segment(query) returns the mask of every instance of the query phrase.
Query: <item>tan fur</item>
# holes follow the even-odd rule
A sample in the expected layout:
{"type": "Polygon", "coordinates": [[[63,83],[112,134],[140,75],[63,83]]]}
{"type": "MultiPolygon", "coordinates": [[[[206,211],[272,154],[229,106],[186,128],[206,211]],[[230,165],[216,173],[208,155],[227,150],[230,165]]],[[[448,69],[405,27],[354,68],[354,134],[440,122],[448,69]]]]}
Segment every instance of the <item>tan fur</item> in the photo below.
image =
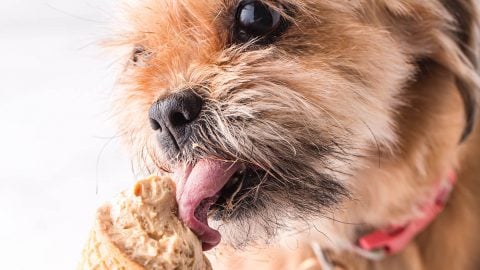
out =
{"type": "MultiPolygon", "coordinates": [[[[155,136],[147,121],[149,107],[157,100],[186,87],[200,89],[210,102],[208,109],[215,117],[206,120],[214,134],[218,134],[214,141],[224,155],[246,161],[272,172],[283,182],[292,177],[282,170],[279,155],[299,157],[308,167],[307,177],[319,172],[327,174],[347,188],[350,195],[317,216],[284,220],[289,229],[271,233],[256,221],[246,221],[259,247],[247,249],[241,253],[217,248],[218,269],[301,269],[320,269],[308,245],[311,241],[320,242],[342,269],[480,269],[479,207],[480,180],[480,131],[478,127],[465,143],[458,145],[465,126],[464,101],[460,93],[470,93],[472,100],[477,99],[480,80],[476,73],[478,16],[476,0],[457,0],[460,11],[437,0],[341,0],[277,1],[297,8],[290,28],[274,45],[254,50],[245,50],[248,45],[228,46],[228,14],[233,12],[236,0],[145,0],[130,2],[125,10],[129,29],[118,34],[114,44],[132,48],[141,45],[147,52],[137,64],[128,63],[120,80],[124,89],[116,105],[122,135],[136,157],[137,163],[147,174],[169,169],[173,160],[168,160],[157,149],[155,136]],[[452,166],[459,172],[459,182],[444,213],[402,253],[379,262],[369,261],[345,250],[345,246],[358,238],[358,231],[401,223],[418,215],[418,208],[431,192],[431,188],[452,166]],[[319,157],[311,156],[304,147],[305,142],[333,148],[336,154],[319,157]],[[264,244],[274,237],[282,243],[276,247],[264,244]],[[455,32],[464,32],[467,37],[459,36],[455,32]],[[270,151],[272,145],[279,149],[270,151]]],[[[189,153],[189,157],[208,154],[215,144],[200,135],[196,139],[206,143],[189,153]]],[[[285,198],[266,193],[265,197],[291,211],[285,198]]],[[[239,228],[226,226],[224,239],[234,242],[239,239],[233,232],[239,228]]],[[[292,172],[301,172],[300,168],[292,168],[292,172]]]]}

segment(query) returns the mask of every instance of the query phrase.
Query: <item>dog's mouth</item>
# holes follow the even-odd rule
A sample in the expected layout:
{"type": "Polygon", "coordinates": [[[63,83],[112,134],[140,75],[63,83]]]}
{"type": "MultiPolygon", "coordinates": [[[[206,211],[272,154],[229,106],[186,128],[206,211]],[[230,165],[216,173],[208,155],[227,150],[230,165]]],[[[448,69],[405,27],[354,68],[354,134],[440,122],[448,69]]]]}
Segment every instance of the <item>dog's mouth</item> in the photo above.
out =
{"type": "Polygon", "coordinates": [[[208,250],[218,245],[221,239],[220,233],[216,230],[210,227],[208,223],[208,217],[211,216],[216,219],[220,219],[226,215],[230,214],[236,202],[244,199],[249,192],[251,193],[254,187],[265,174],[265,172],[243,163],[235,162],[212,160],[201,160],[194,165],[188,165],[174,170],[174,177],[177,183],[177,199],[179,206],[179,215],[182,220],[199,238],[202,242],[202,246],[204,250],[208,250]]]}
{"type": "Polygon", "coordinates": [[[238,171],[236,171],[219,193],[218,198],[210,208],[208,213],[210,218],[211,217],[216,220],[227,219],[233,215],[233,211],[236,206],[246,201],[248,202],[249,195],[257,195],[256,189],[260,186],[256,185],[261,182],[266,173],[265,171],[252,166],[243,165],[238,171]]]}

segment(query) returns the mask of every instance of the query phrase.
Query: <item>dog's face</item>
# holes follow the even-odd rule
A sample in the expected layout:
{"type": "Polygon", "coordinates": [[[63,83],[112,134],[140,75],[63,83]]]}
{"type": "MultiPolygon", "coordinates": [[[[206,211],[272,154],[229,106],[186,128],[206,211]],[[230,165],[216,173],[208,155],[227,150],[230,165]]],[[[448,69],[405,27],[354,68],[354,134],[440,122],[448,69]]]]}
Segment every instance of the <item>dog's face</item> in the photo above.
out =
{"type": "Polygon", "coordinates": [[[134,148],[139,160],[149,172],[165,170],[174,172],[177,182],[180,217],[199,235],[207,249],[219,243],[219,234],[208,226],[207,216],[218,223],[225,237],[237,245],[259,237],[269,238],[293,219],[309,219],[319,216],[350,196],[357,172],[368,169],[367,163],[396,147],[398,110],[403,105],[404,88],[415,79],[417,57],[434,49],[427,47],[420,49],[402,36],[409,26],[420,27],[411,39],[420,38],[428,31],[426,26],[407,22],[400,28],[396,19],[409,8],[440,10],[438,1],[357,1],[317,0],[300,1],[290,0],[267,1],[253,0],[142,0],[128,7],[132,28],[123,40],[134,49],[121,81],[127,89],[119,104],[120,123],[125,137],[134,148]]]}

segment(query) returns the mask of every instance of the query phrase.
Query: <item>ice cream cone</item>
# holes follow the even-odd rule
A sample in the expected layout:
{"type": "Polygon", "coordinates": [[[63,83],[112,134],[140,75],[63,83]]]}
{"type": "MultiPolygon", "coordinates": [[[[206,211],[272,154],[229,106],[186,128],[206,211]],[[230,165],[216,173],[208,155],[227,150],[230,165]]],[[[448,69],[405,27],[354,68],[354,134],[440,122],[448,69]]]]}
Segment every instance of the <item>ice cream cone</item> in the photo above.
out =
{"type": "Polygon", "coordinates": [[[191,231],[182,224],[174,214],[176,210],[171,207],[176,207],[174,194],[171,189],[172,185],[169,179],[152,177],[137,183],[132,192],[122,193],[121,199],[111,204],[107,204],[98,209],[94,226],[89,235],[87,243],[84,248],[77,270],[177,270],[181,269],[190,270],[210,270],[211,266],[208,260],[201,251],[201,245],[191,231]],[[166,210],[157,210],[163,206],[166,210]],[[158,229],[162,227],[165,231],[158,229]]]}
{"type": "MultiPolygon", "coordinates": [[[[107,228],[108,224],[102,224],[101,218],[97,217],[96,223],[90,233],[86,244],[82,253],[82,257],[77,270],[110,270],[114,269],[119,270],[145,270],[146,268],[140,265],[129,257],[130,256],[117,247],[110,238],[107,232],[107,228]]],[[[99,209],[99,215],[106,210],[104,209],[99,209]]]]}

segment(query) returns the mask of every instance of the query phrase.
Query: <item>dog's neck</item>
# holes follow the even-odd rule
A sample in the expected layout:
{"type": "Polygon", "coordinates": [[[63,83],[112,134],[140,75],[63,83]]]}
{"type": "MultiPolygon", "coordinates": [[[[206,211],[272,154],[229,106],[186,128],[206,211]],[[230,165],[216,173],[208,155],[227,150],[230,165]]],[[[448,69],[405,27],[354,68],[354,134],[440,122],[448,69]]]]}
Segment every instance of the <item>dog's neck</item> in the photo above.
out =
{"type": "MultiPolygon", "coordinates": [[[[458,168],[459,176],[459,183],[456,187],[447,210],[435,219],[429,220],[423,229],[416,231],[413,235],[423,232],[408,245],[400,245],[398,256],[387,257],[378,264],[386,265],[393,260],[404,258],[405,267],[400,269],[469,269],[452,264],[450,268],[440,265],[436,267],[413,267],[414,263],[423,264],[426,256],[435,256],[430,254],[442,254],[446,257],[452,257],[447,251],[457,254],[460,258],[454,262],[468,263],[472,260],[450,247],[449,242],[459,242],[464,244],[465,240],[450,239],[449,234],[457,234],[463,231],[462,226],[472,228],[480,224],[478,217],[472,218],[470,211],[479,205],[478,201],[469,197],[473,190],[480,191],[475,185],[476,180],[474,176],[480,174],[480,167],[464,165],[474,162],[464,156],[475,154],[474,148],[480,151],[480,132],[478,128],[466,144],[459,146],[458,141],[465,120],[461,112],[461,103],[448,74],[443,74],[442,68],[431,73],[432,78],[444,78],[436,81],[426,79],[412,89],[412,93],[424,94],[431,97],[435,96],[435,100],[430,102],[426,99],[421,101],[415,107],[436,113],[433,115],[422,115],[415,111],[404,113],[406,125],[425,125],[425,130],[430,130],[431,134],[412,134],[410,130],[401,126],[402,134],[403,153],[400,158],[387,160],[381,165],[365,171],[358,178],[356,188],[358,200],[347,203],[342,214],[335,213],[334,220],[314,225],[328,236],[328,240],[319,239],[322,247],[326,247],[333,256],[354,266],[374,262],[345,247],[349,247],[365,234],[365,229],[384,229],[393,224],[406,224],[422,215],[415,206],[429,204],[428,199],[440,179],[445,179],[447,168],[458,168]],[[463,215],[457,214],[463,211],[463,215]],[[467,202],[468,197],[471,201],[467,202]]],[[[372,269],[370,266],[353,268],[356,269],[372,269]]],[[[451,265],[442,260],[438,260],[446,265],[451,265]]],[[[428,260],[435,264],[435,260],[428,260]]]]}
{"type": "MultiPolygon", "coordinates": [[[[402,252],[418,234],[422,233],[438,216],[444,210],[445,206],[456,183],[457,175],[455,170],[451,169],[433,186],[429,198],[424,198],[425,204],[419,206],[418,215],[403,224],[391,224],[386,228],[376,228],[367,234],[360,235],[357,241],[346,246],[345,249],[362,257],[368,260],[383,260],[387,256],[391,256],[402,252]]],[[[334,269],[334,265],[328,257],[328,251],[323,250],[320,246],[313,242],[312,248],[319,261],[322,265],[322,269],[334,269]]]]}
{"type": "Polygon", "coordinates": [[[368,252],[384,256],[396,254],[404,250],[407,245],[420,233],[430,225],[444,209],[450,195],[454,187],[457,178],[455,170],[451,168],[445,176],[440,179],[432,189],[431,196],[424,199],[425,203],[419,207],[419,216],[413,218],[404,224],[391,224],[386,228],[377,228],[371,233],[361,236],[356,244],[360,250],[365,251],[358,254],[361,255],[368,252]]]}

